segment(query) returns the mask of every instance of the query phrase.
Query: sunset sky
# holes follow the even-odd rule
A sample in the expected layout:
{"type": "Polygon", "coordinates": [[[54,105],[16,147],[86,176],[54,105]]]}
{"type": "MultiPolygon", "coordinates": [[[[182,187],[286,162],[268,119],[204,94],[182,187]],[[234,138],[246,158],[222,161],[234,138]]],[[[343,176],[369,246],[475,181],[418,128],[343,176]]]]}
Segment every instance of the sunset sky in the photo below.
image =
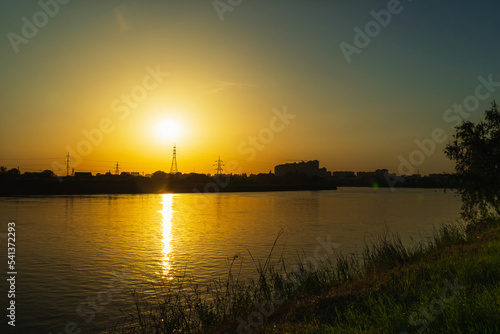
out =
{"type": "Polygon", "coordinates": [[[239,5],[229,6],[227,0],[221,0],[217,9],[212,1],[71,1],[65,0],[19,1],[9,0],[0,3],[0,74],[0,164],[10,168],[20,166],[21,172],[51,169],[54,163],[64,164],[68,146],[81,157],[71,156],[75,171],[108,172],[119,161],[121,171],[152,173],[157,170],[170,171],[172,148],[176,143],[179,172],[213,173],[215,160],[234,161],[247,173],[269,172],[278,163],[316,159],[330,170],[368,171],[383,167],[399,174],[400,157],[419,162],[413,165],[422,174],[452,171],[453,165],[442,152],[445,144],[431,140],[433,131],[440,127],[449,140],[458,119],[479,120],[494,98],[500,100],[500,21],[500,4],[497,0],[469,1],[389,1],[283,1],[243,0],[239,5]],[[436,146],[434,153],[413,153],[418,147],[415,140],[436,146]],[[347,58],[339,45],[343,42],[358,49],[347,58]],[[356,34],[355,26],[364,31],[368,22],[370,43],[356,34]],[[446,110],[465,103],[469,106],[460,112],[446,110]],[[372,13],[389,13],[391,20],[381,14],[379,24],[372,13]],[[159,133],[158,127],[169,135],[159,133]]]}

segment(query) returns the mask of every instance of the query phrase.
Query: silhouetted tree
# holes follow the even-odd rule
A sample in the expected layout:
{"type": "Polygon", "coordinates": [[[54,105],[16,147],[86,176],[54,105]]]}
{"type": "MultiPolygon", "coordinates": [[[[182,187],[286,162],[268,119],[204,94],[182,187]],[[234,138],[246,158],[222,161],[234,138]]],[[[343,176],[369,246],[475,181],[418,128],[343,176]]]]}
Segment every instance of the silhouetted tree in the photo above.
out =
{"type": "Polygon", "coordinates": [[[166,178],[167,175],[168,174],[162,171],[157,171],[152,174],[153,179],[154,178],[166,178]]]}
{"type": "Polygon", "coordinates": [[[0,174],[3,174],[7,172],[7,168],[4,166],[0,166],[0,174]]]}
{"type": "Polygon", "coordinates": [[[45,170],[41,172],[40,175],[43,178],[51,178],[56,177],[55,173],[53,171],[49,170],[45,170]]]}
{"type": "Polygon", "coordinates": [[[483,217],[500,216],[500,115],[497,104],[493,100],[490,110],[485,111],[485,120],[475,124],[467,120],[461,125],[456,127],[456,132],[452,141],[446,146],[445,151],[447,157],[456,163],[455,168],[458,190],[462,200],[462,217],[474,220],[483,217]]]}
{"type": "Polygon", "coordinates": [[[15,168],[13,168],[9,170],[8,169],[7,174],[10,176],[19,176],[20,174],[20,173],[19,169],[15,168]]]}

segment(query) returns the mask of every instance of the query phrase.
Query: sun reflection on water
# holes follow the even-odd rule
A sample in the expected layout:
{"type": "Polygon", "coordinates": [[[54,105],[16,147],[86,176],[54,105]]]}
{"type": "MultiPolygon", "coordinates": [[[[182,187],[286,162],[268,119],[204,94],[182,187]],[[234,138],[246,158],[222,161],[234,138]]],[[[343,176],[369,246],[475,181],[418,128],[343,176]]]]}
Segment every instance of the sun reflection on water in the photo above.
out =
{"type": "Polygon", "coordinates": [[[163,229],[162,234],[162,241],[163,245],[162,252],[163,257],[162,260],[162,273],[163,277],[167,277],[172,268],[171,255],[171,241],[172,237],[171,230],[172,226],[173,208],[173,202],[174,194],[162,194],[163,199],[162,204],[163,206],[161,211],[159,211],[162,215],[162,225],[163,229]]]}

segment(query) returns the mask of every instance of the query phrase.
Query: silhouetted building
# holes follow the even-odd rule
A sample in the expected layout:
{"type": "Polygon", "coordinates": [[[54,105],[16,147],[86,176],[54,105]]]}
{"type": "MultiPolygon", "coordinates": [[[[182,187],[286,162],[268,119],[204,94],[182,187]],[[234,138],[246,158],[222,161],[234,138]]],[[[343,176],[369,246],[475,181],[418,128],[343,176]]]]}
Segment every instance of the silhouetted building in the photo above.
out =
{"type": "Polygon", "coordinates": [[[332,176],[336,178],[342,179],[351,178],[356,178],[356,176],[354,172],[352,171],[334,171],[336,172],[332,172],[332,176]]]}
{"type": "Polygon", "coordinates": [[[406,175],[404,176],[405,180],[410,181],[418,181],[422,179],[422,176],[419,174],[414,174],[412,175],[406,175]]]}
{"type": "Polygon", "coordinates": [[[88,179],[92,177],[92,173],[90,172],[75,172],[74,175],[75,178],[82,179],[88,179]]]}
{"type": "Polygon", "coordinates": [[[319,168],[319,160],[313,160],[311,161],[306,161],[291,163],[283,164],[275,166],[275,175],[279,177],[284,176],[288,174],[304,174],[308,176],[318,176],[326,178],[331,176],[331,172],[327,171],[326,168],[319,168]]]}
{"type": "Polygon", "coordinates": [[[389,172],[388,171],[387,169],[377,169],[376,171],[368,172],[357,172],[357,174],[356,174],[359,179],[381,179],[385,178],[385,174],[389,172]]]}
{"type": "Polygon", "coordinates": [[[326,171],[328,170],[324,167],[319,169],[319,176],[323,178],[330,178],[332,175],[330,171],[326,171]]]}
{"type": "Polygon", "coordinates": [[[362,178],[366,178],[375,177],[375,172],[358,172],[357,171],[356,176],[361,179],[362,178]]]}
{"type": "Polygon", "coordinates": [[[376,176],[379,178],[384,178],[386,173],[390,172],[386,169],[377,169],[375,172],[376,176]]]}

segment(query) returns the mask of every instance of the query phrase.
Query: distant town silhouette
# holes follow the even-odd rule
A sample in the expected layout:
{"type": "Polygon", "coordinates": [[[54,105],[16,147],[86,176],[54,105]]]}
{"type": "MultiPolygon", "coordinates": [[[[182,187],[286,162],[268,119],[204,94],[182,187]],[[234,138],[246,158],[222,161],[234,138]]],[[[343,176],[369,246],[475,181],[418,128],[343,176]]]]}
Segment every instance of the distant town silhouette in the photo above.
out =
{"type": "MultiPolygon", "coordinates": [[[[22,172],[17,168],[8,169],[4,166],[0,166],[0,195],[4,196],[17,195],[103,194],[154,193],[176,192],[178,193],[272,191],[317,190],[335,190],[339,186],[362,187],[391,187],[395,185],[389,181],[397,176],[384,169],[367,172],[339,171],[331,172],[325,168],[321,168],[318,160],[280,164],[274,167],[274,172],[254,174],[224,174],[219,164],[216,174],[187,173],[175,172],[167,173],[161,170],[146,175],[135,172],[131,173],[125,172],[118,173],[118,167],[115,174],[110,172],[93,174],[89,172],[73,172],[64,177],[58,176],[51,170],[46,170],[39,172],[22,172]]],[[[444,188],[452,187],[451,174],[431,174],[427,176],[416,175],[396,177],[403,181],[397,183],[397,187],[444,188]]]]}

